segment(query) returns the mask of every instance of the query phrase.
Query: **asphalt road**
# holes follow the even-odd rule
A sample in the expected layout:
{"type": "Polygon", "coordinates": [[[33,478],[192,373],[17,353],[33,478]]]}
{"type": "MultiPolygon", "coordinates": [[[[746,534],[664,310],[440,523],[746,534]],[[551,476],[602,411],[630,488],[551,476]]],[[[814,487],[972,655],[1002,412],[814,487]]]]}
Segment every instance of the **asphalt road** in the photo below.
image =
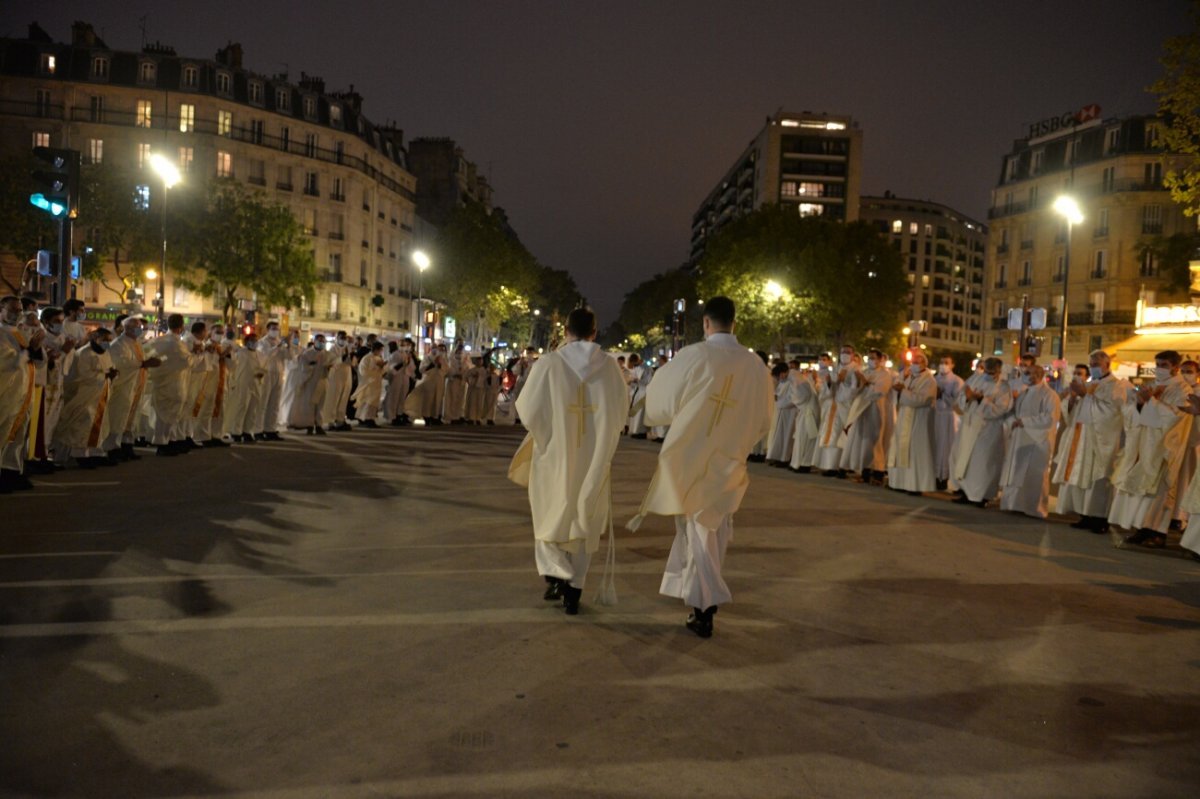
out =
{"type": "MultiPolygon", "coordinates": [[[[1116,549],[1109,540],[1040,521],[755,465],[725,569],[735,600],[717,615],[715,638],[703,641],[683,629],[684,607],[656,592],[673,531],[670,520],[651,517],[637,535],[618,532],[618,606],[597,608],[586,589],[582,614],[571,619],[544,601],[533,563],[526,496],[504,479],[517,430],[450,428],[366,431],[242,447],[38,479],[37,491],[0,498],[0,796],[469,797],[1195,797],[1200,778],[1200,563],[1116,549]]],[[[614,486],[618,520],[632,516],[652,469],[655,445],[626,441],[616,457],[614,486]]]]}

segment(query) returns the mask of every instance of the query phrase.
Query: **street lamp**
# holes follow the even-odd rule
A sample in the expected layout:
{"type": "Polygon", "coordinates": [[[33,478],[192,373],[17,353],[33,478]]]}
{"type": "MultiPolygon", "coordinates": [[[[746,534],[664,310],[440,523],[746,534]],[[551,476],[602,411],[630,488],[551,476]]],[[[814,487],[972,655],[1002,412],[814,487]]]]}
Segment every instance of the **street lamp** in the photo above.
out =
{"type": "Polygon", "coordinates": [[[764,294],[772,301],[778,301],[784,296],[784,288],[774,280],[767,280],[764,286],[764,294]]]}
{"type": "Polygon", "coordinates": [[[1059,360],[1063,362],[1065,369],[1065,348],[1067,331],[1069,270],[1070,262],[1070,250],[1072,227],[1083,222],[1083,215],[1079,205],[1075,199],[1067,195],[1061,195],[1055,199],[1052,207],[1055,212],[1064,218],[1067,226],[1062,281],[1060,336],[1058,355],[1059,360]]]}
{"type": "Polygon", "coordinates": [[[163,196],[161,222],[160,226],[162,245],[160,269],[158,273],[159,287],[156,312],[158,316],[158,327],[160,331],[166,331],[165,306],[165,285],[167,242],[166,226],[167,198],[170,189],[181,181],[181,175],[175,164],[160,153],[152,153],[149,158],[151,168],[161,180],[163,185],[163,196]]]}
{"type": "Polygon", "coordinates": [[[424,333],[423,288],[423,272],[432,264],[429,256],[421,250],[415,250],[410,257],[418,270],[418,316],[419,332],[417,346],[418,357],[423,354],[424,342],[424,333]]]}

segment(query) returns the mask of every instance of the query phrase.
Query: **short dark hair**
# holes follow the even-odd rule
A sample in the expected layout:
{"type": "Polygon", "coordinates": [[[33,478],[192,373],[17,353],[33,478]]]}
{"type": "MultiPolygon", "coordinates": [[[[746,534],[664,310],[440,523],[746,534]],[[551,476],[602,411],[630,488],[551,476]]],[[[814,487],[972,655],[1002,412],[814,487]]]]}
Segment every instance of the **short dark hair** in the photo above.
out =
{"type": "Polygon", "coordinates": [[[879,358],[884,358],[884,355],[882,351],[878,349],[873,348],[868,351],[868,355],[872,357],[879,358]]]}
{"type": "Polygon", "coordinates": [[[201,333],[205,331],[207,326],[204,321],[195,321],[191,326],[190,330],[193,335],[201,333]]]}
{"type": "Polygon", "coordinates": [[[769,366],[770,360],[769,356],[766,352],[758,349],[755,353],[763,362],[764,366],[769,366]]]}
{"type": "Polygon", "coordinates": [[[1164,360],[1168,362],[1174,367],[1178,367],[1182,361],[1182,357],[1178,351],[1174,350],[1166,350],[1155,354],[1155,360],[1164,360]]]}
{"type": "Polygon", "coordinates": [[[703,312],[703,316],[709,319],[719,327],[731,327],[735,320],[735,304],[730,298],[723,296],[716,296],[706,301],[703,312]]]}
{"type": "Polygon", "coordinates": [[[62,308],[54,306],[46,306],[40,313],[40,321],[43,323],[47,323],[56,316],[64,314],[62,308]]]}
{"type": "Polygon", "coordinates": [[[773,377],[777,377],[789,373],[789,367],[784,363],[778,363],[772,368],[771,373],[773,377]]]}
{"type": "Polygon", "coordinates": [[[1000,358],[992,357],[988,357],[983,362],[983,366],[985,371],[1003,368],[1003,362],[1000,358]]]}
{"type": "Polygon", "coordinates": [[[1073,368],[1075,370],[1081,369],[1086,372],[1090,372],[1090,368],[1088,364],[1080,363],[1076,363],[1073,368]]]}
{"type": "Polygon", "coordinates": [[[22,310],[37,306],[38,300],[34,297],[23,295],[20,299],[22,310]]]}
{"type": "Polygon", "coordinates": [[[566,324],[566,332],[578,339],[585,339],[593,335],[596,331],[596,315],[590,308],[576,308],[569,313],[566,324]]]}
{"type": "Polygon", "coordinates": [[[1183,361],[1180,365],[1182,369],[1182,367],[1191,366],[1196,368],[1200,371],[1200,363],[1194,360],[1188,359],[1183,361]]]}
{"type": "Polygon", "coordinates": [[[182,329],[184,325],[184,318],[181,314],[173,313],[168,316],[167,321],[168,330],[172,330],[173,331],[182,329]]]}
{"type": "Polygon", "coordinates": [[[115,318],[113,324],[113,329],[114,331],[120,328],[123,322],[129,315],[125,313],[119,313],[115,318]]]}
{"type": "Polygon", "coordinates": [[[73,298],[66,301],[63,306],[64,313],[71,313],[83,308],[85,305],[83,301],[78,299],[73,298]]]}

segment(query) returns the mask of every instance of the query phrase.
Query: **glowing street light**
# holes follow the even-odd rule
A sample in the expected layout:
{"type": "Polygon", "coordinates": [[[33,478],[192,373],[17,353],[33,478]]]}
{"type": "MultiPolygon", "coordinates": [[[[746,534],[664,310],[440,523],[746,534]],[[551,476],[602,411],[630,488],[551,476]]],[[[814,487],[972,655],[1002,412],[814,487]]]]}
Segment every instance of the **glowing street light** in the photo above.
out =
{"type": "Polygon", "coordinates": [[[1057,355],[1059,360],[1065,362],[1065,347],[1067,331],[1069,273],[1071,236],[1073,226],[1081,223],[1084,218],[1078,202],[1073,198],[1067,195],[1061,195],[1055,199],[1052,207],[1055,212],[1064,218],[1067,226],[1062,281],[1060,332],[1060,341],[1057,355]]]}
{"type": "Polygon", "coordinates": [[[774,280],[768,280],[764,286],[764,294],[773,301],[778,301],[783,297],[785,290],[779,283],[774,280]]]}
{"type": "Polygon", "coordinates": [[[423,273],[431,264],[431,258],[422,250],[414,250],[410,258],[418,270],[418,321],[420,327],[417,346],[418,356],[423,354],[425,335],[425,323],[423,305],[423,273]]]}
{"type": "Polygon", "coordinates": [[[160,269],[157,274],[158,282],[158,295],[156,301],[156,310],[158,317],[158,326],[160,330],[166,330],[165,307],[165,285],[167,242],[166,228],[167,198],[170,189],[179,184],[182,178],[180,171],[174,163],[161,153],[152,153],[148,159],[151,170],[162,180],[163,190],[162,212],[160,227],[162,246],[160,269]]]}

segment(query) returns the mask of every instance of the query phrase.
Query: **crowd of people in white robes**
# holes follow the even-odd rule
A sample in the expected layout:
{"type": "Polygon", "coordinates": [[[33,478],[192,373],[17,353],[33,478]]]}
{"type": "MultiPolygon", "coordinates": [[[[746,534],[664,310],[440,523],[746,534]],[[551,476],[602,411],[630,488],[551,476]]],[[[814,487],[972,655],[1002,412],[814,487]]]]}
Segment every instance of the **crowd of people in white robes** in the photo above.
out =
{"type": "Polygon", "coordinates": [[[773,466],[835,478],[851,478],[915,495],[952,490],[957,502],[1046,518],[1052,512],[1080,517],[1071,526],[1103,535],[1113,526],[1126,530],[1125,543],[1149,547],[1164,547],[1170,531],[1182,532],[1181,545],[1194,556],[1200,552],[1200,482],[1194,479],[1200,452],[1200,394],[1195,387],[1200,366],[1172,350],[1157,354],[1154,374],[1137,386],[1113,374],[1110,355],[1094,351],[1057,390],[1050,385],[1046,369],[1028,354],[1007,373],[1000,358],[983,358],[966,381],[954,373],[954,359],[944,357],[933,372],[922,349],[910,350],[911,362],[895,372],[882,352],[870,349],[863,358],[852,346],[843,347],[837,357],[821,355],[816,369],[801,369],[798,361],[774,365],[775,411],[772,432],[764,444],[765,460],[773,466]]]}
{"type": "Polygon", "coordinates": [[[428,426],[447,424],[492,425],[503,378],[490,353],[437,344],[420,356],[412,339],[317,334],[303,344],[297,331],[285,335],[277,322],[268,322],[262,335],[222,323],[186,322],[178,313],[168,317],[165,331],[156,336],[141,315],[118,316],[111,326],[87,325],[83,303],[72,299],[60,307],[39,308],[35,299],[0,297],[0,494],[34,487],[28,475],[53,472],[72,463],[87,470],[141,458],[137,448],[152,447],[157,456],[172,457],[200,449],[278,440],[288,427],[314,436],[361,427],[405,426],[420,418],[428,426]]]}

